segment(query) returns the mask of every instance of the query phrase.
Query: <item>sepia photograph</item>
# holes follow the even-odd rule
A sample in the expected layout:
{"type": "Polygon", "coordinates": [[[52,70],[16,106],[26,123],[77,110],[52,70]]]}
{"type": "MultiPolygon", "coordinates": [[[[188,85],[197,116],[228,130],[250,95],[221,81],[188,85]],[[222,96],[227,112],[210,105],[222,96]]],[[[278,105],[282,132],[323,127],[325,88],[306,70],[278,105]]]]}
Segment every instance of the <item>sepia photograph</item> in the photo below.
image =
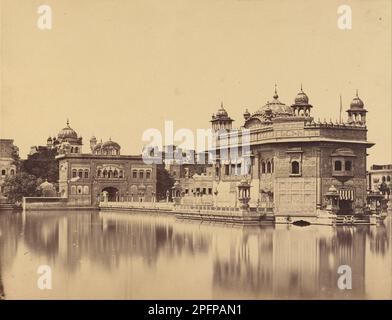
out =
{"type": "Polygon", "coordinates": [[[392,300],[392,47],[392,0],[0,0],[0,300],[73,300],[144,300],[140,315],[171,318],[243,316],[246,301],[297,300],[392,300]],[[179,301],[188,301],[188,307],[184,307],[179,301]]]}

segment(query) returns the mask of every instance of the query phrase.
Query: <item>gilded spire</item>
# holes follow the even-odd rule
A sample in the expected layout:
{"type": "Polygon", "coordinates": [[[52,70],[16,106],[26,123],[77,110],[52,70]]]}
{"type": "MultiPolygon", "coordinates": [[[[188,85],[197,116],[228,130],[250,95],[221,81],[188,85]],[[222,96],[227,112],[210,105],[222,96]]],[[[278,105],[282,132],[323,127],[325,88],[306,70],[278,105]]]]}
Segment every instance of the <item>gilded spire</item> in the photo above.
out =
{"type": "Polygon", "coordinates": [[[277,90],[277,85],[275,82],[275,86],[274,95],[273,97],[275,100],[278,99],[279,95],[278,97],[277,90]]]}

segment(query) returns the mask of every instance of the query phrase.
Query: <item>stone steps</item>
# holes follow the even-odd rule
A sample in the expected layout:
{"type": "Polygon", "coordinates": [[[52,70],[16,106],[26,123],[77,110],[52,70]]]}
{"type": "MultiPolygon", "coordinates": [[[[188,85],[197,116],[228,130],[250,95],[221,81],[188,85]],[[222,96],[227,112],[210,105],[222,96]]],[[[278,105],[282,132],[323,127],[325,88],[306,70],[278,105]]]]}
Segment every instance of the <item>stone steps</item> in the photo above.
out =
{"type": "Polygon", "coordinates": [[[343,225],[362,224],[368,224],[370,223],[370,219],[369,216],[358,216],[348,215],[345,215],[341,216],[337,216],[335,220],[335,225],[343,225]]]}

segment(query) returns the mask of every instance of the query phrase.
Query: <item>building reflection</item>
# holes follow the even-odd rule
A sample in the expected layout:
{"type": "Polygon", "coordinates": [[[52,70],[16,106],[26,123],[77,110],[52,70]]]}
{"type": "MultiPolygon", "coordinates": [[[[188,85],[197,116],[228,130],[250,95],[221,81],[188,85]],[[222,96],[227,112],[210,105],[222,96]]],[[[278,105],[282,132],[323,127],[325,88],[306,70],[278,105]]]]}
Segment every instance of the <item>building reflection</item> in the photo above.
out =
{"type": "Polygon", "coordinates": [[[3,282],[3,274],[14,260],[18,246],[18,239],[22,231],[21,226],[21,216],[12,212],[1,212],[0,217],[0,300],[6,298],[6,289],[3,282]]]}
{"type": "Polygon", "coordinates": [[[145,215],[130,216],[125,214],[86,212],[79,212],[74,214],[48,213],[28,213],[26,218],[25,237],[25,242],[29,250],[37,254],[45,254],[49,260],[53,259],[62,264],[70,271],[75,271],[78,267],[80,260],[88,259],[109,270],[117,267],[121,257],[142,257],[147,267],[154,267],[159,255],[163,254],[169,259],[182,254],[193,255],[208,251],[208,238],[197,233],[191,232],[192,226],[181,224],[172,224],[173,220],[145,215]]]}
{"type": "MultiPolygon", "coordinates": [[[[121,267],[121,261],[137,261],[133,273],[142,283],[158,269],[165,273],[169,261],[176,272],[169,274],[173,281],[183,281],[197,273],[205,282],[197,288],[199,297],[223,298],[242,298],[319,299],[372,298],[374,292],[380,292],[381,297],[392,296],[392,281],[391,216],[386,221],[385,226],[328,227],[322,226],[301,227],[285,225],[250,227],[179,221],[172,217],[153,215],[79,211],[81,212],[30,212],[25,215],[0,215],[0,297],[6,295],[7,289],[2,281],[4,275],[24,252],[16,256],[18,247],[63,271],[78,279],[82,261],[88,261],[91,266],[97,266],[106,272],[98,274],[109,277],[118,271],[120,279],[127,279],[128,265],[121,267]],[[340,291],[337,286],[339,265],[349,265],[352,269],[352,290],[340,291]],[[186,264],[180,272],[176,273],[178,261],[186,264]],[[198,266],[195,270],[194,263],[198,266]]],[[[160,282],[150,282],[150,286],[160,289],[160,282]]],[[[196,290],[190,286],[189,291],[196,290]]]]}
{"type": "Polygon", "coordinates": [[[306,230],[293,226],[278,226],[274,229],[265,229],[256,234],[242,230],[238,232],[237,240],[231,243],[226,255],[216,254],[214,264],[214,277],[215,295],[223,298],[232,297],[234,293],[244,298],[317,299],[332,298],[337,299],[365,297],[366,257],[366,244],[379,255],[385,256],[390,245],[385,227],[376,227],[372,229],[368,226],[346,227],[329,228],[313,226],[306,230]],[[339,265],[349,265],[352,269],[352,290],[340,290],[336,284],[339,276],[337,272],[339,265]]]}

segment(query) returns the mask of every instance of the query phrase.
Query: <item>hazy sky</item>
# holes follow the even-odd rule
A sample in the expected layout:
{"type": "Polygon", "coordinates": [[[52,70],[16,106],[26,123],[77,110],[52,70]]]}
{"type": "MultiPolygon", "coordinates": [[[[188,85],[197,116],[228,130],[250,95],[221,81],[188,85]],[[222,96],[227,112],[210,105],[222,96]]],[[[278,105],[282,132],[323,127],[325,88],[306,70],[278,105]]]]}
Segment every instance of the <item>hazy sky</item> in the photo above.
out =
{"type": "Polygon", "coordinates": [[[222,99],[228,112],[235,119],[234,126],[242,126],[245,106],[252,112],[272,98],[275,82],[282,102],[291,105],[302,83],[313,107],[314,118],[338,119],[339,115],[339,93],[343,96],[344,111],[349,106],[357,87],[368,111],[368,139],[376,144],[369,152],[369,163],[392,163],[391,128],[391,0],[324,1],[278,0],[207,1],[95,0],[72,1],[68,0],[1,0],[1,105],[0,134],[2,138],[13,138],[24,157],[32,145],[45,144],[48,136],[57,134],[69,117],[71,126],[83,137],[86,151],[92,134],[103,140],[111,138],[121,144],[123,154],[140,152],[143,144],[140,137],[146,128],[162,129],[165,120],[174,120],[175,129],[188,128],[192,129],[209,127],[211,114],[217,111],[222,99]],[[38,8],[42,3],[51,6],[53,15],[53,29],[43,31],[37,28],[38,8]],[[337,26],[337,9],[343,3],[352,7],[353,30],[340,30],[337,26]]]}

